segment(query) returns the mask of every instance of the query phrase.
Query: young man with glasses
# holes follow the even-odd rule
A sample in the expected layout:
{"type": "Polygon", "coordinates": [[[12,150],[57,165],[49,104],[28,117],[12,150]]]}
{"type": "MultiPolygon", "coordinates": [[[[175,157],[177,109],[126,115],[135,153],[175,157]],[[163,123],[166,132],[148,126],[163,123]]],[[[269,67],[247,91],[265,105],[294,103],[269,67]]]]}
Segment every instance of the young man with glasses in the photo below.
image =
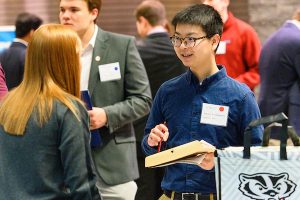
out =
{"type": "MultiPolygon", "coordinates": [[[[244,130],[252,120],[260,118],[260,114],[253,92],[244,84],[242,84],[231,78],[226,73],[225,66],[217,65],[215,59],[215,55],[221,38],[223,23],[219,13],[210,6],[202,4],[189,7],[179,12],[174,18],[172,22],[175,28],[175,33],[171,38],[175,50],[178,57],[189,70],[185,73],[171,80],[164,83],[157,92],[147,123],[143,140],[143,149],[146,155],[150,155],[157,152],[158,145],[162,139],[166,150],[195,140],[205,140],[218,148],[222,148],[230,146],[242,146],[244,130]]],[[[177,200],[187,199],[216,200],[216,189],[214,168],[214,154],[207,154],[201,165],[176,164],[167,166],[161,186],[165,194],[161,196],[160,200],[177,200]]],[[[263,128],[260,126],[254,129],[253,128],[252,145],[261,145],[263,128]]]]}

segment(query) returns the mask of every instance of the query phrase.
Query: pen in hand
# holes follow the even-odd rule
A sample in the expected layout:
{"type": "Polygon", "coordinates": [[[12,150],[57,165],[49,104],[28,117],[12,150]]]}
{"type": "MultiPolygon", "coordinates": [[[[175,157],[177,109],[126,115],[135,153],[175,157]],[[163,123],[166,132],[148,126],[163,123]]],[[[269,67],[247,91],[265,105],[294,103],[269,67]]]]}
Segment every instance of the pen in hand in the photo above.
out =
{"type": "Polygon", "coordinates": [[[162,137],[158,144],[158,148],[157,152],[159,153],[161,151],[162,139],[163,141],[162,137]]]}
{"type": "Polygon", "coordinates": [[[169,134],[168,127],[167,129],[166,123],[162,123],[157,125],[153,128],[152,128],[148,136],[147,141],[148,145],[153,148],[157,146],[157,151],[160,152],[162,148],[162,145],[164,141],[167,141],[169,134]]]}
{"type": "MultiPolygon", "coordinates": [[[[158,144],[158,147],[157,152],[159,153],[161,151],[162,141],[163,143],[163,138],[160,138],[160,140],[158,144]]],[[[162,131],[165,135],[165,130],[163,130],[162,131]]],[[[164,122],[165,127],[166,126],[166,122],[164,122]]]]}

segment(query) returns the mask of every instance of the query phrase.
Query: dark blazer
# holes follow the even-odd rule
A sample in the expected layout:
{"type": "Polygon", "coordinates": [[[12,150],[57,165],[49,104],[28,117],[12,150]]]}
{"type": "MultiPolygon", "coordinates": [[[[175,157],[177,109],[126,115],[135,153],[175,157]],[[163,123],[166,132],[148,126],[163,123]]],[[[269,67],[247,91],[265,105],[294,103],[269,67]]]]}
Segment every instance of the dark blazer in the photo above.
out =
{"type": "Polygon", "coordinates": [[[104,145],[100,148],[92,152],[98,174],[107,184],[114,185],[123,183],[134,180],[139,177],[136,155],[136,141],[132,122],[145,115],[149,112],[151,105],[151,93],[147,76],[144,66],[135,45],[133,37],[117,34],[104,31],[99,28],[94,48],[89,80],[89,89],[93,106],[98,107],[102,107],[106,112],[108,119],[108,128],[105,127],[100,129],[101,136],[104,141],[104,145]],[[105,82],[101,82],[99,75],[99,67],[104,64],[114,63],[119,62],[121,74],[121,79],[105,82]]]}
{"type": "MultiPolygon", "coordinates": [[[[168,80],[177,76],[186,71],[186,68],[178,58],[174,50],[174,48],[170,40],[168,32],[162,32],[160,33],[155,33],[148,35],[145,39],[138,42],[137,47],[141,57],[146,69],[150,84],[151,90],[153,97],[154,97],[161,84],[168,80]]],[[[141,141],[143,136],[144,130],[146,124],[147,116],[138,120],[134,123],[135,131],[137,135],[137,140],[141,141]]]]}
{"type": "Polygon", "coordinates": [[[288,116],[290,124],[293,125],[299,136],[300,134],[300,91],[300,30],[294,23],[286,22],[283,26],[268,38],[263,46],[259,62],[259,69],[261,80],[260,95],[258,101],[262,116],[264,116],[283,112],[288,116]]]}
{"type": "Polygon", "coordinates": [[[9,48],[3,51],[0,55],[0,61],[4,70],[6,79],[6,83],[9,91],[10,90],[19,85],[23,78],[24,70],[25,58],[26,50],[27,46],[22,43],[18,42],[12,42],[12,43],[9,48]]]}

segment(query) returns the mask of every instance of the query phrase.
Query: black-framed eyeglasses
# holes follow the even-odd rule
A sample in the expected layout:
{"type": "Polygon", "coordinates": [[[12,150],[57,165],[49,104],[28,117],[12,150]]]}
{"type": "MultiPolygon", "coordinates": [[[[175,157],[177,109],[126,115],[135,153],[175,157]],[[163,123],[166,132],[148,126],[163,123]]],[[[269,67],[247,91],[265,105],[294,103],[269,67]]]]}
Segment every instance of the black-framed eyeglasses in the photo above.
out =
{"type": "Polygon", "coordinates": [[[184,44],[184,46],[189,48],[190,47],[194,47],[196,43],[197,40],[201,40],[202,39],[207,38],[207,36],[203,36],[198,38],[191,37],[187,37],[181,38],[177,36],[174,35],[170,37],[172,43],[174,47],[180,47],[183,42],[184,44]]]}

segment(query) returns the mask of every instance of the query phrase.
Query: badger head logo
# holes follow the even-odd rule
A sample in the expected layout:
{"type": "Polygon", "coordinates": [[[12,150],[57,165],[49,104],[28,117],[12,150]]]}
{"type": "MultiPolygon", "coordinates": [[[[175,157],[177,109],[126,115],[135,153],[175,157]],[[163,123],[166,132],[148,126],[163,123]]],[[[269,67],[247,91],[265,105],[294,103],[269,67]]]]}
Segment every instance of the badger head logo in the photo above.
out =
{"type": "Polygon", "coordinates": [[[239,189],[244,195],[256,200],[283,200],[288,197],[295,191],[296,185],[293,181],[289,180],[289,175],[286,173],[275,174],[263,173],[259,173],[250,175],[241,173],[239,177],[240,182],[239,189]]]}

